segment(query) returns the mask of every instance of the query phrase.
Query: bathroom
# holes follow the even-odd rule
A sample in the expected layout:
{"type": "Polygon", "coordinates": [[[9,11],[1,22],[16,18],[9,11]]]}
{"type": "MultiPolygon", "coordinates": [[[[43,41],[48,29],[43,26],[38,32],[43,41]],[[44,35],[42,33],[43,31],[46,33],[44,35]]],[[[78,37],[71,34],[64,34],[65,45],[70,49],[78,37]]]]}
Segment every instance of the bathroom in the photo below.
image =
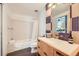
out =
{"type": "MultiPolygon", "coordinates": [[[[42,20],[42,17],[44,19],[45,16],[42,16],[43,13],[40,13],[44,9],[44,6],[45,4],[42,3],[21,3],[20,4],[19,3],[17,4],[17,3],[4,3],[4,4],[2,4],[2,7],[3,7],[3,24],[4,26],[3,27],[4,30],[3,30],[4,32],[3,33],[4,35],[3,36],[4,38],[3,38],[3,43],[2,44],[3,44],[3,51],[2,51],[3,55],[7,55],[8,54],[19,50],[25,49],[30,47],[31,48],[31,51],[33,54],[36,50],[34,50],[35,47],[37,47],[37,37],[39,35],[41,36],[43,34],[41,33],[43,31],[43,33],[45,28],[44,29],[42,28],[42,29],[40,29],[41,31],[39,31],[39,27],[38,26],[43,27],[39,25],[43,25],[43,23],[46,22],[44,21],[42,22],[41,20],[42,20]],[[39,24],[39,21],[41,21],[41,23],[39,24]],[[27,7],[29,6],[30,8],[27,7]],[[41,19],[41,20],[38,19],[41,19]],[[36,6],[36,5],[38,5],[36,6]],[[28,9],[27,8],[28,8],[28,9]],[[42,23],[42,24],[41,23],[42,23]],[[39,32],[39,33],[38,33],[39,32]]],[[[44,12],[44,11],[43,11],[44,12]]]]}
{"type": "MultiPolygon", "coordinates": [[[[1,9],[3,13],[2,14],[2,25],[3,25],[1,30],[2,32],[2,37],[1,35],[2,41],[0,39],[1,43],[1,47],[3,47],[1,50],[0,48],[2,55],[6,56],[5,55],[11,56],[9,55],[13,56],[14,54],[14,56],[18,54],[19,56],[33,56],[30,54],[31,53],[36,53],[36,55],[33,55],[34,56],[38,55],[38,54],[43,55],[39,53],[41,51],[44,55],[48,55],[48,56],[54,53],[53,51],[51,54],[52,48],[51,49],[50,47],[51,51],[49,51],[49,48],[48,48],[44,46],[44,47],[41,47],[44,45],[48,45],[46,44],[44,44],[40,46],[40,47],[48,49],[46,51],[46,52],[41,49],[39,49],[39,44],[39,42],[37,41],[44,39],[42,38],[47,39],[51,41],[44,40],[42,40],[46,42],[46,43],[50,42],[49,45],[50,43],[54,45],[55,45],[57,49],[58,50],[62,51],[67,48],[64,46],[67,45],[67,46],[69,50],[67,50],[65,50],[65,55],[73,55],[66,51],[69,51],[71,48],[71,53],[73,49],[76,50],[76,49],[77,47],[78,48],[78,44],[79,42],[78,38],[79,32],[78,34],[79,29],[78,31],[78,26],[75,26],[79,24],[77,23],[78,24],[74,23],[78,21],[78,18],[77,20],[73,17],[77,17],[78,13],[77,13],[79,9],[78,8],[79,4],[61,3],[62,4],[54,3],[45,3],[47,4],[41,3],[19,3],[21,4],[17,3],[3,3],[5,4],[1,4],[1,9]],[[56,43],[56,41],[53,43],[55,44],[53,44],[52,40],[50,39],[58,39],[56,43]],[[46,5],[48,5],[48,9],[46,9],[46,5]],[[77,12],[74,12],[75,8],[77,12]],[[75,44],[75,45],[73,44],[74,42],[75,44]],[[74,47],[70,48],[72,46],[74,47]],[[30,52],[29,54],[29,49],[30,51],[30,52]],[[57,43],[60,42],[62,43],[57,43]],[[19,51],[18,53],[16,52],[19,51]],[[65,44],[66,42],[67,44],[65,44]],[[62,48],[60,48],[61,46],[62,48]],[[76,47],[75,49],[74,46],[75,47],[76,47]],[[74,19],[76,20],[73,20],[74,19]],[[63,44],[63,47],[62,46],[63,44]],[[38,50],[39,50],[41,50],[39,51],[38,50]]],[[[59,53],[61,52],[56,51],[59,53]]],[[[73,54],[75,55],[77,54],[73,54]]],[[[78,53],[78,50],[77,51],[78,53]]]]}

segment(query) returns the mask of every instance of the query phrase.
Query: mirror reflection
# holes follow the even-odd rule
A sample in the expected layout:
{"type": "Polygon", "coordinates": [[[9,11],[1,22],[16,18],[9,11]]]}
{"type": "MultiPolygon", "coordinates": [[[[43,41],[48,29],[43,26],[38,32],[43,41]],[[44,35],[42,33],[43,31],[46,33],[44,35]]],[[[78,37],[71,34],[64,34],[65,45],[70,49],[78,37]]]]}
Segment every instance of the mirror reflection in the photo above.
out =
{"type": "Polygon", "coordinates": [[[70,26],[69,21],[70,23],[70,4],[54,4],[54,7],[52,9],[52,22],[53,20],[52,25],[53,29],[52,27],[53,32],[62,33],[67,33],[71,30],[68,28],[70,26]]]}
{"type": "MultiPolygon", "coordinates": [[[[63,40],[67,40],[67,42],[70,34],[71,28],[70,20],[71,22],[70,15],[70,4],[66,3],[61,3],[59,4],[54,4],[54,7],[50,7],[52,8],[52,33],[54,38],[58,38],[63,40]]],[[[53,6],[53,5],[52,4],[52,6],[53,6]]]]}

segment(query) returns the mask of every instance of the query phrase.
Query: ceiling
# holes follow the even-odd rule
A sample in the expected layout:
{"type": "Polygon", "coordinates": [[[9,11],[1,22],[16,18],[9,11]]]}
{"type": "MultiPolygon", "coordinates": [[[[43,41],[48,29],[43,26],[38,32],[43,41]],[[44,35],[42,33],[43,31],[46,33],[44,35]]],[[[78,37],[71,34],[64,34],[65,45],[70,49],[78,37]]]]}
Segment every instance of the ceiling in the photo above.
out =
{"type": "Polygon", "coordinates": [[[45,4],[43,3],[9,3],[7,4],[10,11],[17,14],[26,15],[35,16],[36,14],[40,14],[39,13],[43,8],[44,10],[45,4]],[[33,10],[38,10],[38,12],[37,13],[33,10]]]}
{"type": "MultiPolygon", "coordinates": [[[[26,15],[35,16],[38,14],[38,16],[41,11],[42,9],[43,11],[45,7],[45,3],[8,3],[7,6],[8,4],[8,9],[12,12],[16,14],[26,15]],[[38,10],[38,12],[37,13],[33,10],[38,10]]],[[[56,8],[52,9],[52,13],[54,17],[55,16],[59,14],[69,10],[69,5],[71,4],[65,3],[57,3],[56,8]]]]}
{"type": "Polygon", "coordinates": [[[70,6],[69,5],[71,4],[63,3],[61,4],[60,2],[59,5],[58,3],[54,9],[52,9],[52,15],[57,16],[55,15],[59,15],[59,14],[69,10],[70,6]]]}

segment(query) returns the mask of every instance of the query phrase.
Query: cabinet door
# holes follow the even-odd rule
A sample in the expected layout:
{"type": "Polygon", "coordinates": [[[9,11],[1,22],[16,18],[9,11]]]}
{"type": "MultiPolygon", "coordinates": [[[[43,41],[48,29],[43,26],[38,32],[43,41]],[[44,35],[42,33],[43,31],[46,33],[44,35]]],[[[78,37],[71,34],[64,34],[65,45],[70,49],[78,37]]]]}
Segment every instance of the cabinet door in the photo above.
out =
{"type": "Polygon", "coordinates": [[[53,47],[52,47],[45,43],[43,43],[43,45],[44,51],[47,56],[53,56],[53,47]]]}
{"type": "Polygon", "coordinates": [[[42,45],[42,42],[38,40],[37,46],[37,50],[40,55],[43,56],[44,56],[42,45]]]}
{"type": "Polygon", "coordinates": [[[37,48],[38,52],[41,56],[45,56],[44,52],[39,48],[37,48]]]}
{"type": "Polygon", "coordinates": [[[53,47],[50,46],[42,41],[41,41],[39,42],[38,43],[38,49],[39,51],[38,52],[42,55],[49,56],[53,56],[53,47]],[[40,53],[40,51],[41,51],[41,52],[40,53]]]}

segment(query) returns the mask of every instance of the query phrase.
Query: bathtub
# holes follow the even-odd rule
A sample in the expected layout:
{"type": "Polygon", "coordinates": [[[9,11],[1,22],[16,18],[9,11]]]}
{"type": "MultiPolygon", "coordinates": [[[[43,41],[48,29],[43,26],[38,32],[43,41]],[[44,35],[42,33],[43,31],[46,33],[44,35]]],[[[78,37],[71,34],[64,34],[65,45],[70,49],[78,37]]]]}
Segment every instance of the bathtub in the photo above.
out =
{"type": "MultiPolygon", "coordinates": [[[[8,48],[9,50],[8,53],[23,49],[30,47],[32,48],[37,46],[37,42],[36,41],[16,40],[16,41],[13,41],[9,43],[9,45],[8,45],[9,47],[8,48]]],[[[34,50],[32,49],[32,50],[34,50]]],[[[32,52],[33,52],[33,51],[32,52]]]]}

